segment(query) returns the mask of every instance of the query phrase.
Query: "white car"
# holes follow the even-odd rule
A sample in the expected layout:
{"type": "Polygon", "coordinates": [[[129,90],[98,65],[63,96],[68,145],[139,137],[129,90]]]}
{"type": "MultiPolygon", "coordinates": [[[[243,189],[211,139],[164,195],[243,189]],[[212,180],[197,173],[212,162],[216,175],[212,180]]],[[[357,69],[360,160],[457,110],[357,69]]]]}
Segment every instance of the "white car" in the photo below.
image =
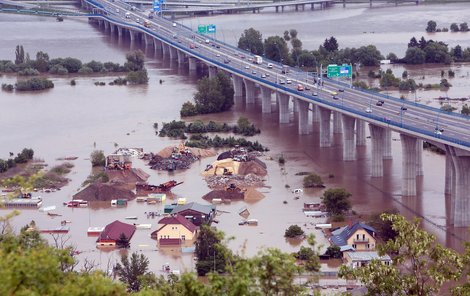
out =
{"type": "Polygon", "coordinates": [[[267,68],[272,69],[273,68],[273,64],[272,63],[268,63],[267,66],[267,68]]]}
{"type": "Polygon", "coordinates": [[[247,65],[245,65],[245,69],[249,69],[249,66],[247,65]]]}
{"type": "Polygon", "coordinates": [[[367,107],[365,110],[366,113],[372,113],[372,112],[371,108],[367,107]]]}
{"type": "Polygon", "coordinates": [[[261,76],[261,78],[266,78],[266,74],[263,73],[261,76]]]}
{"type": "Polygon", "coordinates": [[[217,52],[216,57],[220,57],[220,53],[219,55],[217,52]]]}
{"type": "Polygon", "coordinates": [[[293,83],[292,82],[292,80],[290,79],[286,79],[286,83],[289,84],[293,83]]]}
{"type": "Polygon", "coordinates": [[[176,23],[173,23],[172,26],[175,27],[177,26],[176,23]]]}

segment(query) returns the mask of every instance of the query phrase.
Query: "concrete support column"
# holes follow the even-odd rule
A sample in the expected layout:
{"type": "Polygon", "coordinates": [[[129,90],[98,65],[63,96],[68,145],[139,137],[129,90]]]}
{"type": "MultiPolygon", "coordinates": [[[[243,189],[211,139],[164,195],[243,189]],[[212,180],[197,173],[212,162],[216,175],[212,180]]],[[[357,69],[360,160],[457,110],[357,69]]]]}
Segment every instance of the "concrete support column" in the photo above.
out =
{"type": "Polygon", "coordinates": [[[110,33],[113,34],[114,34],[116,27],[117,26],[111,23],[109,23],[110,25],[110,33]]]}
{"type": "Polygon", "coordinates": [[[161,50],[162,50],[162,42],[159,40],[155,38],[153,38],[154,47],[156,51],[161,50]]]}
{"type": "Polygon", "coordinates": [[[154,45],[153,38],[150,36],[146,34],[143,34],[144,38],[145,47],[146,46],[152,46],[154,45]]]}
{"type": "Polygon", "coordinates": [[[365,123],[363,120],[357,119],[356,122],[356,145],[359,146],[365,146],[366,144],[366,140],[365,123]]]}
{"type": "Polygon", "coordinates": [[[453,189],[452,183],[453,179],[453,168],[452,159],[448,152],[447,154],[446,152],[445,172],[445,188],[444,193],[447,194],[451,194],[453,193],[452,189],[453,189]]]}
{"type": "Polygon", "coordinates": [[[424,175],[423,164],[423,158],[422,160],[423,154],[423,140],[421,139],[417,139],[417,144],[416,151],[417,149],[416,166],[416,174],[417,176],[421,176],[424,175]]]}
{"type": "Polygon", "coordinates": [[[197,59],[193,57],[189,57],[188,59],[189,63],[189,71],[194,72],[197,70],[197,59]]]}
{"type": "Polygon", "coordinates": [[[417,138],[403,134],[400,134],[401,141],[402,147],[402,196],[416,196],[416,172],[417,162],[416,164],[417,150],[416,148],[417,144],[417,138]]]}
{"type": "Polygon", "coordinates": [[[330,129],[331,119],[331,110],[318,106],[320,115],[320,147],[330,147],[331,145],[331,133],[330,129]]]}
{"type": "Polygon", "coordinates": [[[184,63],[185,59],[185,55],[182,51],[178,50],[177,49],[177,54],[178,64],[180,64],[180,65],[184,63]]]}
{"type": "Polygon", "coordinates": [[[295,99],[293,101],[293,112],[296,113],[298,112],[298,106],[297,101],[299,100],[295,99]]]}
{"type": "Polygon", "coordinates": [[[138,35],[138,33],[132,30],[129,30],[130,36],[130,37],[131,42],[135,42],[134,41],[138,35]]]}
{"type": "Polygon", "coordinates": [[[281,93],[277,93],[279,106],[279,122],[282,123],[289,123],[289,114],[290,116],[289,109],[289,95],[281,93]]]}
{"type": "Polygon", "coordinates": [[[308,116],[308,111],[309,103],[306,101],[299,99],[294,99],[297,101],[298,113],[299,113],[298,120],[298,132],[300,135],[307,134],[309,133],[308,116]]]}
{"type": "Polygon", "coordinates": [[[243,93],[243,78],[234,74],[232,77],[234,92],[234,96],[237,97],[241,97],[243,93]]]}
{"type": "Polygon", "coordinates": [[[356,156],[355,137],[354,129],[356,120],[355,118],[344,114],[342,114],[343,136],[343,160],[346,161],[352,161],[356,160],[356,156]]]}
{"type": "Polygon", "coordinates": [[[117,26],[118,34],[119,37],[122,37],[123,33],[123,28],[119,26],[117,26]]]}
{"type": "Polygon", "coordinates": [[[341,113],[337,112],[338,111],[333,111],[333,133],[342,133],[342,132],[341,113]]]}
{"type": "Polygon", "coordinates": [[[264,86],[260,86],[262,99],[262,113],[270,113],[272,112],[271,103],[271,89],[267,87],[264,86]]]}
{"type": "Polygon", "coordinates": [[[208,68],[209,78],[211,78],[211,79],[216,77],[217,73],[217,68],[213,66],[208,65],[208,68]]]}
{"type": "Polygon", "coordinates": [[[371,177],[383,177],[383,144],[384,132],[385,134],[384,128],[370,124],[369,125],[370,132],[372,144],[371,171],[371,177]]]}
{"type": "Polygon", "coordinates": [[[177,58],[177,49],[171,46],[169,46],[170,58],[170,60],[176,60],[177,58]]]}
{"type": "Polygon", "coordinates": [[[247,104],[251,104],[255,103],[255,83],[252,81],[247,79],[243,79],[244,84],[245,86],[246,102],[247,104]]]}
{"type": "Polygon", "coordinates": [[[470,157],[467,152],[451,146],[446,146],[446,152],[451,158],[453,170],[452,202],[453,206],[453,223],[455,227],[468,227],[470,224],[470,157]]]}
{"type": "Polygon", "coordinates": [[[319,123],[320,121],[320,113],[318,105],[312,104],[312,121],[315,123],[319,123]]]}
{"type": "Polygon", "coordinates": [[[392,159],[392,149],[391,144],[392,140],[391,135],[391,129],[387,128],[385,129],[384,130],[384,141],[383,146],[384,144],[384,150],[383,159],[392,159]]]}
{"type": "Polygon", "coordinates": [[[166,56],[170,53],[170,49],[168,44],[164,43],[162,43],[162,45],[163,55],[166,56]]]}

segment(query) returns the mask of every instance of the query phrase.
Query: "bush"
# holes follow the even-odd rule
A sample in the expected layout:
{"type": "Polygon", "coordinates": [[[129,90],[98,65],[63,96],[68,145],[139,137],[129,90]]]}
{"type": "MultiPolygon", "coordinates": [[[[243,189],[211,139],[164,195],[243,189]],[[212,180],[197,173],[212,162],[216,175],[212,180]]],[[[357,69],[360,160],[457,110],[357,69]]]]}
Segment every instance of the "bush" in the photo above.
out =
{"type": "Polygon", "coordinates": [[[93,69],[87,66],[82,66],[78,71],[79,74],[90,74],[94,72],[93,69]]]}
{"type": "Polygon", "coordinates": [[[14,90],[14,86],[12,84],[8,84],[4,83],[3,85],[2,83],[2,90],[7,91],[12,91],[14,90]]]}
{"type": "Polygon", "coordinates": [[[96,150],[92,152],[90,156],[92,165],[92,167],[100,166],[103,167],[105,166],[106,160],[104,153],[102,150],[96,150]]]}
{"type": "Polygon", "coordinates": [[[328,247],[325,253],[325,255],[331,256],[329,257],[332,258],[338,259],[342,258],[342,252],[340,251],[340,247],[335,245],[332,245],[328,247]]]}
{"type": "Polygon", "coordinates": [[[287,238],[292,238],[302,236],[304,235],[304,231],[302,230],[300,226],[296,225],[291,225],[286,229],[285,234],[284,236],[287,238]]]}
{"type": "Polygon", "coordinates": [[[129,83],[132,84],[147,84],[149,79],[147,73],[146,69],[141,69],[143,70],[132,71],[128,73],[126,78],[129,83]]]}
{"type": "Polygon", "coordinates": [[[54,64],[51,68],[50,66],[49,73],[52,74],[64,75],[68,74],[68,70],[66,68],[59,64],[55,65],[54,64]]]}
{"type": "Polygon", "coordinates": [[[73,78],[70,82],[71,87],[72,86],[75,86],[76,84],[75,78],[74,80],[73,78]]]}
{"type": "Polygon", "coordinates": [[[313,173],[311,173],[303,178],[303,185],[305,188],[316,187],[321,187],[323,186],[323,182],[320,176],[313,173]]]}
{"type": "Polygon", "coordinates": [[[100,72],[105,69],[103,63],[92,60],[84,65],[86,67],[92,69],[92,72],[100,72]]]}
{"type": "Polygon", "coordinates": [[[30,78],[32,79],[17,82],[16,86],[16,90],[19,91],[34,91],[47,89],[55,87],[54,86],[53,82],[45,78],[30,78]]]}
{"type": "Polygon", "coordinates": [[[41,73],[37,70],[32,68],[25,68],[25,69],[18,72],[18,75],[23,76],[36,76],[40,74],[41,73]]]}
{"type": "Polygon", "coordinates": [[[198,114],[196,107],[194,104],[188,101],[183,104],[181,109],[180,112],[181,117],[194,116],[198,114]]]}

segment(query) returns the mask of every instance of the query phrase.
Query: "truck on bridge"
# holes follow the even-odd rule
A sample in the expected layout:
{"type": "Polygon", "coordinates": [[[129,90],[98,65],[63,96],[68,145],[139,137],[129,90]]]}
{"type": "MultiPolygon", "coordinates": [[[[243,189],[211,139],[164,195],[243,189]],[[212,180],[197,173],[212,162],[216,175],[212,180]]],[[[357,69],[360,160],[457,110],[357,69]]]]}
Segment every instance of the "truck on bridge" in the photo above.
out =
{"type": "Polygon", "coordinates": [[[254,64],[262,64],[263,59],[262,58],[261,56],[257,55],[255,55],[253,61],[254,64]]]}

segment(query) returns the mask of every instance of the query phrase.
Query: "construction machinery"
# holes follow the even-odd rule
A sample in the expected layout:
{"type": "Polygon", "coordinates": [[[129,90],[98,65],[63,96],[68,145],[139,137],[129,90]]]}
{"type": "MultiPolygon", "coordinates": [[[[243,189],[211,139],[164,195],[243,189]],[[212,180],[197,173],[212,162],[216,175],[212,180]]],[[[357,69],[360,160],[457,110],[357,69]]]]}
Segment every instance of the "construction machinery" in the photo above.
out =
{"type": "Polygon", "coordinates": [[[146,195],[152,193],[160,193],[167,192],[171,191],[172,188],[183,183],[184,182],[178,182],[174,180],[173,180],[166,182],[159,185],[153,185],[146,183],[136,183],[136,191],[137,195],[142,195],[142,194],[146,195]]]}

